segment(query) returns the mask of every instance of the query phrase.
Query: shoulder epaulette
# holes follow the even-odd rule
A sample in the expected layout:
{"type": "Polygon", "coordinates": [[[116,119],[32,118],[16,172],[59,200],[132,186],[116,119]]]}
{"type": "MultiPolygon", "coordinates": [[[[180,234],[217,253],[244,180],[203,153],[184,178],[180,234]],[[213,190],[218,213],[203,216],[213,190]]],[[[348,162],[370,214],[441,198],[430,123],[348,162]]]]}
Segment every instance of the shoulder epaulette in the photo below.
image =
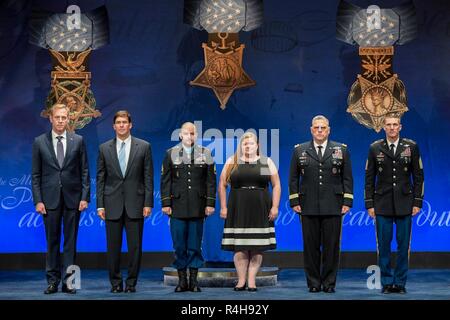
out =
{"type": "Polygon", "coordinates": [[[411,144],[415,144],[417,143],[413,140],[407,138],[403,138],[404,141],[411,144]]]}
{"type": "Polygon", "coordinates": [[[384,139],[380,139],[375,141],[370,145],[374,145],[380,143],[384,141],[384,139]]]}

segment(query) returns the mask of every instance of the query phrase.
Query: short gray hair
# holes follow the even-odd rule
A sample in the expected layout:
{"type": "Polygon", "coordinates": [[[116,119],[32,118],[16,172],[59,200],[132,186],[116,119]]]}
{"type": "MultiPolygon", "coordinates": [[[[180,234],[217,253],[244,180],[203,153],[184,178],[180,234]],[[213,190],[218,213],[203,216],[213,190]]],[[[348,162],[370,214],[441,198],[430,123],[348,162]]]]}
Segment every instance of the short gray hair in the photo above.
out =
{"type": "Polygon", "coordinates": [[[321,115],[315,115],[317,116],[313,117],[311,124],[313,125],[314,122],[318,120],[324,120],[327,124],[329,127],[329,121],[325,116],[321,115]]]}
{"type": "Polygon", "coordinates": [[[197,133],[197,129],[194,123],[190,122],[184,122],[181,127],[180,130],[185,129],[189,127],[193,127],[194,128],[194,132],[197,133]]]}

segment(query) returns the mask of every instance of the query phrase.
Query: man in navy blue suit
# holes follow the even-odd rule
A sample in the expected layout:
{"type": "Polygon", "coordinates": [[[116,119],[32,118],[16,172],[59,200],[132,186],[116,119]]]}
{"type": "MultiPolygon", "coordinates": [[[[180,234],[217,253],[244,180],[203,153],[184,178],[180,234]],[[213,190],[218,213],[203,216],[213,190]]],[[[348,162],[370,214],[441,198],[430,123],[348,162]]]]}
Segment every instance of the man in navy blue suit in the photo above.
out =
{"type": "Polygon", "coordinates": [[[90,197],[90,186],[88,162],[85,144],[82,137],[74,133],[67,132],[66,128],[69,120],[69,109],[63,104],[55,104],[52,108],[49,118],[52,125],[52,130],[37,137],[33,143],[32,160],[32,185],[33,199],[37,212],[43,215],[47,243],[46,270],[48,286],[44,293],[49,294],[56,293],[60,282],[63,281],[62,292],[73,294],[77,291],[67,286],[67,278],[71,275],[66,272],[68,267],[75,264],[77,235],[81,211],[87,208],[90,197]],[[60,255],[61,229],[61,221],[64,225],[63,232],[64,236],[63,255],[62,262],[60,255]]]}
{"type": "Polygon", "coordinates": [[[121,269],[121,253],[123,232],[125,228],[127,239],[127,244],[129,259],[128,275],[125,281],[125,292],[130,293],[136,292],[136,287],[141,265],[144,218],[149,217],[154,205],[153,192],[153,164],[151,146],[148,142],[137,138],[131,135],[132,123],[130,112],[124,110],[116,112],[113,118],[113,126],[116,137],[100,145],[97,166],[96,190],[97,194],[97,213],[100,218],[105,221],[107,244],[107,261],[112,293],[120,293],[124,291],[121,269]]]}

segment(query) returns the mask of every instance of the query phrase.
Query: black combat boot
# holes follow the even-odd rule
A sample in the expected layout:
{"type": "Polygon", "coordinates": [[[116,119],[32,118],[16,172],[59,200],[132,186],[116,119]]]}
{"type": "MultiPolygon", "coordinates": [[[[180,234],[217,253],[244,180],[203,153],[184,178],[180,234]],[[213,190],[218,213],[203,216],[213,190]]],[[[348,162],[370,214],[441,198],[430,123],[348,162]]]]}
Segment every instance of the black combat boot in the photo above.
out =
{"type": "Polygon", "coordinates": [[[189,290],[193,292],[201,292],[201,290],[199,286],[198,285],[197,277],[198,275],[198,269],[196,268],[190,268],[189,271],[189,290]]]}
{"type": "Polygon", "coordinates": [[[181,269],[179,270],[178,271],[178,276],[179,280],[178,284],[175,289],[175,292],[184,292],[189,290],[188,282],[187,278],[187,274],[186,269],[181,269]]]}

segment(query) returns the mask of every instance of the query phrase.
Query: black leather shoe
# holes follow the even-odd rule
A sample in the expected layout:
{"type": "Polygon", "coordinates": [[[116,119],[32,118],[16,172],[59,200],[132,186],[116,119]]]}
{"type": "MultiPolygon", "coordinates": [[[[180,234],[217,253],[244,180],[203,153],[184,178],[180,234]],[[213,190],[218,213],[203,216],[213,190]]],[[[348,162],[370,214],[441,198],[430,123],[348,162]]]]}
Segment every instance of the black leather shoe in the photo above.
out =
{"type": "Polygon", "coordinates": [[[109,292],[114,293],[119,293],[123,292],[123,287],[119,285],[115,286],[112,286],[111,291],[109,292]]]}
{"type": "Polygon", "coordinates": [[[128,293],[135,293],[136,291],[136,290],[135,286],[128,286],[125,288],[125,292],[128,293]]]}
{"type": "Polygon", "coordinates": [[[331,287],[327,287],[322,290],[326,293],[335,293],[335,288],[331,287]]]}
{"type": "Polygon", "coordinates": [[[255,287],[248,287],[247,291],[248,290],[250,292],[256,292],[258,289],[255,287]]]}
{"type": "Polygon", "coordinates": [[[384,294],[389,294],[394,292],[393,290],[393,286],[391,285],[384,285],[382,288],[381,292],[384,294]]]}
{"type": "Polygon", "coordinates": [[[241,287],[236,286],[234,287],[234,291],[242,291],[246,290],[246,286],[245,285],[241,287]]]}
{"type": "Polygon", "coordinates": [[[320,288],[316,287],[310,287],[309,290],[309,292],[313,293],[317,293],[320,292],[320,288]]]}
{"type": "Polygon", "coordinates": [[[47,289],[44,292],[44,294],[53,294],[58,292],[58,286],[54,284],[50,284],[52,285],[48,285],[47,289]]]}
{"type": "Polygon", "coordinates": [[[65,284],[63,284],[62,287],[62,292],[70,294],[76,294],[76,290],[75,288],[69,289],[67,285],[65,284]]]}
{"type": "Polygon", "coordinates": [[[395,284],[394,289],[396,293],[405,294],[407,293],[405,286],[400,285],[396,285],[395,284]]]}

